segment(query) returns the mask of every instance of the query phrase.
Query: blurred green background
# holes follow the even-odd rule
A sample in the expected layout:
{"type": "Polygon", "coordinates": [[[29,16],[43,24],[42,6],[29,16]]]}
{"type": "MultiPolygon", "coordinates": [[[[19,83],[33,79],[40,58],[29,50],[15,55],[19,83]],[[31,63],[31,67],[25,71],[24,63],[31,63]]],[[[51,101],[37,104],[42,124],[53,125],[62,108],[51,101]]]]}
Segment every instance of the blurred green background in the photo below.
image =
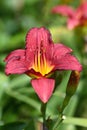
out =
{"type": "MultiPolygon", "coordinates": [[[[25,44],[25,37],[28,30],[33,27],[38,27],[45,26],[51,31],[54,42],[60,42],[70,47],[74,50],[73,54],[77,55],[76,56],[83,65],[83,72],[81,73],[81,77],[79,85],[77,91],[73,97],[71,98],[70,102],[65,111],[66,116],[76,117],[87,118],[87,52],[85,51],[87,46],[85,42],[84,38],[86,34],[83,30],[83,34],[81,29],[73,30],[72,31],[68,30],[66,26],[66,22],[67,18],[64,17],[57,14],[52,14],[51,12],[51,8],[58,4],[66,4],[71,6],[75,8],[79,6],[80,0],[0,0],[0,125],[11,122],[16,121],[23,121],[30,122],[28,121],[34,118],[36,120],[39,115],[41,117],[40,107],[41,103],[30,84],[30,79],[28,76],[24,75],[16,75],[6,76],[4,72],[5,64],[3,61],[6,55],[10,52],[16,49],[20,48],[24,48],[25,44]]],[[[62,81],[56,89],[56,91],[53,95],[48,104],[47,113],[48,116],[56,114],[58,110],[57,111],[58,106],[60,106],[64,98],[65,94],[66,85],[69,78],[69,72],[64,72],[62,81]]],[[[71,124],[64,124],[58,129],[61,130],[86,130],[86,128],[84,127],[75,126],[71,124]]],[[[30,128],[33,129],[33,127],[30,128]]]]}

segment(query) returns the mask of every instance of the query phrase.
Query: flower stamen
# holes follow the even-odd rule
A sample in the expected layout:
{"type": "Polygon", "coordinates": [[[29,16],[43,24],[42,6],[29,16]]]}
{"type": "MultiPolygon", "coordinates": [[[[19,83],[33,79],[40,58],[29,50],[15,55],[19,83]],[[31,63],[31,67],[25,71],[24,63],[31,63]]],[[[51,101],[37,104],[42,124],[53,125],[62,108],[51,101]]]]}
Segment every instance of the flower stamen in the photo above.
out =
{"type": "Polygon", "coordinates": [[[34,71],[41,73],[42,76],[46,76],[45,75],[50,73],[54,67],[54,66],[49,63],[49,61],[47,61],[45,54],[46,53],[42,54],[44,53],[37,53],[35,56],[35,58],[34,63],[32,69],[33,67],[34,71]]]}

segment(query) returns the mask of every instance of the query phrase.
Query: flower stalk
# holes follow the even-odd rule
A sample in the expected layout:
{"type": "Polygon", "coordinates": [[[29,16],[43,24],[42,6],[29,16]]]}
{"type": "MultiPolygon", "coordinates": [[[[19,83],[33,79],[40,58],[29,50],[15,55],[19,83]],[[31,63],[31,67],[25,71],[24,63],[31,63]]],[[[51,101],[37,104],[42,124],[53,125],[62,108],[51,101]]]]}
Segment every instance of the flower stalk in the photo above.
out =
{"type": "Polygon", "coordinates": [[[62,122],[63,121],[63,117],[62,113],[60,113],[57,120],[56,121],[53,127],[53,130],[57,130],[57,129],[62,122]]]}
{"type": "Polygon", "coordinates": [[[43,103],[43,101],[41,105],[41,109],[43,120],[43,130],[48,130],[46,126],[46,111],[47,103],[43,103]]]}
{"type": "Polygon", "coordinates": [[[64,120],[65,116],[63,116],[63,112],[65,108],[68,104],[71,98],[76,91],[80,77],[80,72],[76,71],[72,71],[67,85],[66,91],[66,95],[63,102],[61,109],[60,109],[58,118],[55,123],[53,127],[53,130],[57,130],[57,129],[62,122],[64,120]]]}

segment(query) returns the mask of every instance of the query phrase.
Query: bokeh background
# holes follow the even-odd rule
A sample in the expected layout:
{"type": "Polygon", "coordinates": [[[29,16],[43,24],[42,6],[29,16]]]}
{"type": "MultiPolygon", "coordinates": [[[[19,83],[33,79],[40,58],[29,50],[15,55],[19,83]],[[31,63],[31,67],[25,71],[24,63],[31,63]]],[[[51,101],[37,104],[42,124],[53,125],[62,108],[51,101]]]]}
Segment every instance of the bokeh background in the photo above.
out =
{"type": "MultiPolygon", "coordinates": [[[[57,14],[52,14],[51,11],[52,7],[59,4],[64,4],[69,5],[75,8],[78,7],[81,1],[79,0],[0,0],[0,125],[2,125],[6,123],[17,121],[24,121],[28,122],[30,121],[34,123],[33,118],[36,119],[41,116],[40,107],[41,103],[34,91],[30,83],[30,79],[28,76],[24,75],[16,75],[6,76],[4,72],[5,67],[5,63],[3,61],[7,54],[15,49],[24,48],[25,44],[25,37],[28,30],[33,27],[39,27],[44,26],[49,29],[52,35],[54,43],[55,42],[59,42],[64,44],[72,48],[74,52],[73,53],[79,60],[83,66],[83,70],[81,74],[81,77],[79,85],[77,90],[75,94],[71,99],[65,111],[66,116],[76,117],[87,118],[87,49],[86,51],[87,44],[85,40],[86,34],[86,33],[83,28],[83,34],[81,30],[82,29],[72,30],[68,30],[66,26],[66,22],[67,18],[57,14]]],[[[53,95],[48,104],[47,113],[48,116],[56,114],[58,110],[56,109],[59,107],[63,100],[65,95],[65,91],[67,82],[68,81],[70,72],[63,72],[62,77],[63,77],[62,81],[56,89],[56,91],[53,95]]],[[[86,130],[86,128],[84,127],[75,126],[71,124],[64,124],[58,129],[61,130],[86,130]]],[[[34,126],[29,125],[29,128],[33,129],[34,126]]],[[[25,129],[28,130],[30,129],[25,129]]]]}

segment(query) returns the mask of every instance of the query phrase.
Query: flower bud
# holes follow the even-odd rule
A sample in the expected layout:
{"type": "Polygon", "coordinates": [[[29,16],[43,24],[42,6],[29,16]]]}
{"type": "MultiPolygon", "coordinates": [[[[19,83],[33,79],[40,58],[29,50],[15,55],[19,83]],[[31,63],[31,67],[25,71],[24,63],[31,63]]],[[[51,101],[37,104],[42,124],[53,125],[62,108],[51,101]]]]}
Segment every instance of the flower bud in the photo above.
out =
{"type": "Polygon", "coordinates": [[[64,99],[62,107],[60,111],[62,113],[65,108],[68,104],[71,98],[74,94],[75,93],[79,82],[80,76],[80,72],[78,71],[72,71],[67,85],[66,91],[66,95],[64,99]]]}

